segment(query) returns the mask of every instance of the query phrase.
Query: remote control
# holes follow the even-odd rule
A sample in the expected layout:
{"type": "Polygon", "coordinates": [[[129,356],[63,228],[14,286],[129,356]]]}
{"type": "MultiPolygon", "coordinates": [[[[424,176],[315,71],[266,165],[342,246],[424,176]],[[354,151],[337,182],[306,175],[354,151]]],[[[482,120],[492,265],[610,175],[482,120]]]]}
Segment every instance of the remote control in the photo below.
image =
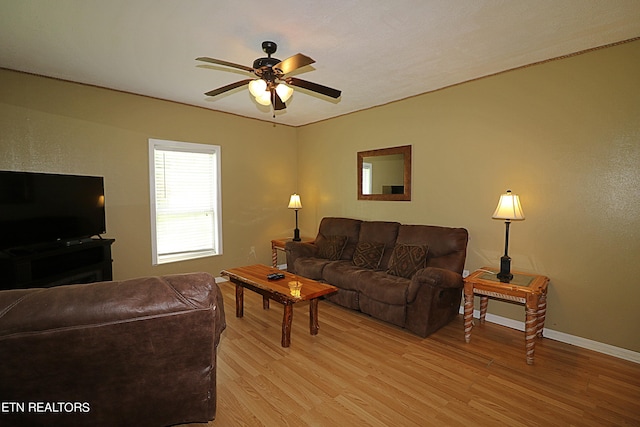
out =
{"type": "Polygon", "coordinates": [[[268,280],[279,280],[285,278],[285,275],[280,273],[273,273],[267,275],[268,280]]]}

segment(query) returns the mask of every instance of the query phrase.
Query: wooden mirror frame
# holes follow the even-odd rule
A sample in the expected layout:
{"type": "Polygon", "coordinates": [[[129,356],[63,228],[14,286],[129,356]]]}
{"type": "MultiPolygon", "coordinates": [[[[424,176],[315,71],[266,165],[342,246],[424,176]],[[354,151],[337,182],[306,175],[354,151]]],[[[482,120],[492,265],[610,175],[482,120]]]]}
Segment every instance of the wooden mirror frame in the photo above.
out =
{"type": "Polygon", "coordinates": [[[402,201],[411,201],[411,167],[412,163],[411,154],[411,145],[357,152],[357,174],[358,200],[402,201]],[[386,155],[404,154],[404,174],[403,178],[404,192],[401,194],[363,194],[362,188],[363,174],[363,159],[367,157],[385,156],[386,155]]]}

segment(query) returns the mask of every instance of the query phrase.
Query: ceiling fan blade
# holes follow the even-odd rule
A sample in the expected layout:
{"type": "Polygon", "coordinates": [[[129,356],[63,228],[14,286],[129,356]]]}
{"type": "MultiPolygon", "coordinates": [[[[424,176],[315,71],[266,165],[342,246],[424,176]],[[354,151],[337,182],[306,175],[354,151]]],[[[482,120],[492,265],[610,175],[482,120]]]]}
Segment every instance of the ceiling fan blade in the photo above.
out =
{"type": "Polygon", "coordinates": [[[243,70],[250,72],[252,72],[255,70],[253,68],[238,64],[226,61],[216,59],[207,57],[199,57],[195,59],[197,60],[212,63],[214,64],[226,66],[243,70]]]}
{"type": "Polygon", "coordinates": [[[276,89],[272,89],[271,93],[272,99],[272,104],[275,111],[286,109],[286,105],[282,100],[275,90],[276,89]]]}
{"type": "Polygon", "coordinates": [[[284,60],[273,66],[274,69],[280,70],[283,74],[287,74],[299,68],[315,63],[315,60],[305,55],[299,53],[284,60]]]}
{"type": "Polygon", "coordinates": [[[240,81],[221,87],[210,91],[205,93],[205,95],[210,96],[216,96],[241,86],[245,85],[252,81],[252,79],[247,79],[240,81]]]}
{"type": "Polygon", "coordinates": [[[315,83],[293,77],[288,77],[290,78],[285,79],[286,83],[295,86],[310,90],[336,99],[341,96],[341,91],[325,86],[315,83]]]}

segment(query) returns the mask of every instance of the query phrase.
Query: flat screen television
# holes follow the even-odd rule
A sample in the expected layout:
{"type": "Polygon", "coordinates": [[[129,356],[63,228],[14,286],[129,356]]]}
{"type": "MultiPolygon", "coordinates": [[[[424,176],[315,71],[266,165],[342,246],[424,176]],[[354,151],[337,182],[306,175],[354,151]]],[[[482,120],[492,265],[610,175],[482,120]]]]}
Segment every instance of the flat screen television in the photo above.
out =
{"type": "Polygon", "coordinates": [[[0,171],[0,250],[44,244],[68,244],[102,234],[106,232],[104,193],[104,177],[9,171],[0,171]]]}

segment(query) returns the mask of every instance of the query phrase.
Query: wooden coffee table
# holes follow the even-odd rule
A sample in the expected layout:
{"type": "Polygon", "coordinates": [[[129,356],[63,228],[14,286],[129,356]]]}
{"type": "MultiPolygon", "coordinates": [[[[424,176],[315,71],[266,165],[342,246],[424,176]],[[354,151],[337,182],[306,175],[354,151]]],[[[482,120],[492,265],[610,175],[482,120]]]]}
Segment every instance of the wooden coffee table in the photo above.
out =
{"type": "Polygon", "coordinates": [[[338,288],[267,266],[258,264],[249,266],[222,270],[221,275],[229,277],[230,281],[236,286],[236,317],[243,317],[243,297],[244,287],[263,296],[263,308],[268,310],[270,298],[284,305],[284,312],[282,326],[282,336],[281,343],[282,347],[290,347],[291,328],[293,312],[293,304],[302,301],[310,301],[309,311],[310,315],[310,335],[317,335],[319,329],[318,318],[318,302],[320,297],[336,292],[338,288]],[[285,275],[285,279],[275,280],[268,280],[267,275],[273,273],[281,273],[285,275]]]}

